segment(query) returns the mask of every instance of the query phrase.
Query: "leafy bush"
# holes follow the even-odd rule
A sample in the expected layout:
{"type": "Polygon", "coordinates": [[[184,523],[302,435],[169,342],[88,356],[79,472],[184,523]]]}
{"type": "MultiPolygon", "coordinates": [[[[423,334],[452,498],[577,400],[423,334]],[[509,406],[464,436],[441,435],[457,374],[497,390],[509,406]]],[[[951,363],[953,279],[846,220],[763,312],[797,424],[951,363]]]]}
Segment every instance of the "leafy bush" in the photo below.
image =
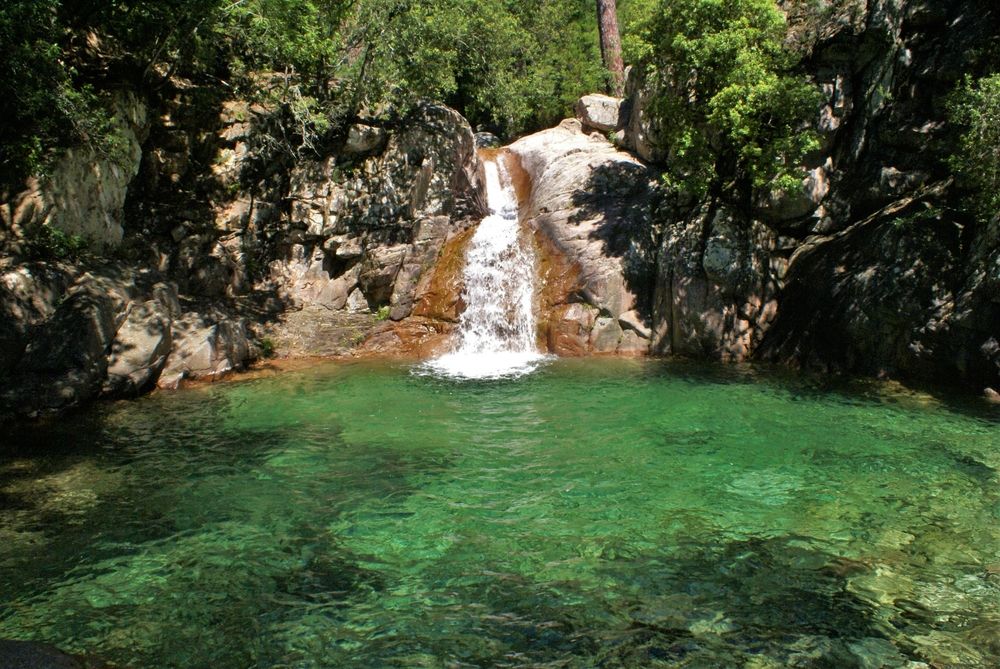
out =
{"type": "Polygon", "coordinates": [[[0,171],[0,186],[16,182],[32,174],[44,172],[47,166],[47,149],[51,146],[90,142],[97,150],[106,148],[105,138],[109,133],[108,115],[91,85],[75,81],[77,73],[75,66],[66,60],[60,41],[64,34],[57,15],[58,0],[9,0],[0,7],[0,69],[0,171]]]}
{"type": "Polygon", "coordinates": [[[26,231],[24,240],[25,244],[25,255],[30,258],[38,260],[78,260],[89,251],[89,243],[84,237],[67,233],[59,229],[46,225],[37,225],[26,231]]]}
{"type": "Polygon", "coordinates": [[[110,125],[100,91],[138,82],[154,92],[173,74],[220,85],[277,110],[292,136],[282,138],[282,150],[307,151],[324,135],[342,128],[362,110],[376,114],[393,108],[398,115],[419,99],[434,98],[458,107],[472,122],[513,134],[547,125],[566,115],[577,96],[598,89],[603,83],[593,3],[569,0],[128,0],[5,0],[0,10],[0,113],[0,185],[10,185],[26,175],[42,171],[52,148],[84,143],[102,151],[111,146],[110,125]]]}
{"type": "Polygon", "coordinates": [[[676,186],[700,197],[712,189],[749,199],[755,188],[793,188],[802,176],[799,165],[804,155],[818,146],[818,139],[807,127],[818,102],[819,92],[795,71],[796,58],[784,45],[786,23],[774,0],[661,0],[647,27],[645,41],[648,45],[650,78],[662,93],[651,111],[662,119],[669,151],[668,176],[676,186]]]}
{"type": "Polygon", "coordinates": [[[1000,212],[1000,73],[975,80],[968,77],[949,102],[950,121],[963,129],[957,148],[949,162],[960,182],[969,192],[969,209],[981,218],[988,219],[1000,212]]]}
{"type": "Polygon", "coordinates": [[[265,358],[270,359],[276,355],[276,343],[272,338],[264,336],[260,341],[261,355],[265,358]]]}

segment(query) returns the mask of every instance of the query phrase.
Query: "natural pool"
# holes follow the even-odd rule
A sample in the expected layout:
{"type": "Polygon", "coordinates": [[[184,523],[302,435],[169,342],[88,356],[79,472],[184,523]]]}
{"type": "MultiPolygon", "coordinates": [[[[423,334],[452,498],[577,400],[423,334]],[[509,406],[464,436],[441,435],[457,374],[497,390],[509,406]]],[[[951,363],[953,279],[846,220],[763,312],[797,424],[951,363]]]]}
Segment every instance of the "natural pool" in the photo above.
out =
{"type": "Polygon", "coordinates": [[[405,364],[336,364],[107,405],[52,425],[7,437],[0,454],[0,638],[36,639],[101,656],[130,668],[201,667],[923,667],[1000,667],[1000,415],[978,404],[946,403],[876,385],[831,386],[821,380],[756,370],[623,360],[558,360],[524,379],[460,383],[412,373],[405,364]]]}

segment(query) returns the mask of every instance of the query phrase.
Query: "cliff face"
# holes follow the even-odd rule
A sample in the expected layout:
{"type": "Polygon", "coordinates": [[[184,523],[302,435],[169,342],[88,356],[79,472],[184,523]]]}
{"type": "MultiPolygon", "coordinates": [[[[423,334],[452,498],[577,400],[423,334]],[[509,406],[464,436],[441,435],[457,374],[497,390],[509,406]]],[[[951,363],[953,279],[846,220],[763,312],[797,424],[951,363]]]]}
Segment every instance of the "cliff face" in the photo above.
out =
{"type": "Polygon", "coordinates": [[[943,161],[954,148],[954,131],[945,121],[945,98],[965,74],[977,73],[1000,28],[997,8],[990,3],[971,1],[953,3],[905,2],[872,2],[850,21],[842,20],[821,31],[808,64],[826,89],[834,92],[820,119],[837,118],[836,107],[844,109],[827,141],[825,160],[830,189],[807,221],[806,231],[820,234],[794,249],[779,302],[779,316],[757,352],[761,358],[871,374],[885,374],[996,387],[1000,380],[1000,303],[996,219],[985,226],[956,213],[956,194],[943,161]]]}
{"type": "MultiPolygon", "coordinates": [[[[805,164],[808,174],[799,192],[762,198],[745,211],[721,201],[705,201],[692,208],[664,210],[659,244],[652,318],[654,351],[728,360],[765,359],[830,370],[961,382],[982,387],[1000,385],[1000,304],[996,221],[984,226],[956,212],[956,194],[944,161],[954,145],[954,129],[945,124],[945,98],[966,73],[977,73],[1000,27],[997,8],[977,0],[949,3],[876,0],[832,3],[825,12],[805,11],[803,3],[785,2],[791,27],[790,42],[806,54],[803,67],[825,94],[816,122],[823,145],[805,164]]],[[[657,92],[635,71],[629,83],[631,114],[618,139],[651,163],[669,155],[645,106],[657,92]]]]}
{"type": "Polygon", "coordinates": [[[160,99],[135,104],[134,146],[113,165],[70,152],[59,161],[53,176],[10,198],[3,228],[8,252],[0,261],[0,414],[35,414],[61,410],[98,396],[133,396],[157,386],[173,387],[185,379],[217,377],[275,349],[282,355],[342,354],[363,341],[383,317],[395,323],[418,311],[420,323],[396,341],[384,334],[381,347],[397,350],[412,342],[445,334],[455,319],[460,286],[451,285],[444,296],[431,275],[443,250],[462,256],[461,233],[483,215],[484,205],[472,128],[459,114],[441,105],[425,104],[392,123],[357,123],[327,145],[296,159],[279,146],[281,112],[225,98],[218,89],[176,80],[160,99]],[[42,224],[88,244],[90,252],[75,260],[33,260],[24,253],[42,224]]]}
{"type": "MultiPolygon", "coordinates": [[[[680,206],[658,184],[656,165],[669,155],[648,103],[661,93],[633,69],[619,119],[611,99],[590,95],[579,103],[577,121],[519,140],[508,150],[523,171],[522,216],[535,232],[542,259],[541,342],[560,354],[675,354],[727,361],[759,359],[823,369],[1000,387],[1000,223],[982,224],[961,215],[944,158],[954,145],[954,130],[945,123],[944,100],[965,73],[976,73],[1000,28],[999,11],[983,0],[948,3],[898,0],[842,0],[817,13],[813,4],[788,0],[789,43],[804,54],[803,68],[825,94],[815,117],[823,148],[809,157],[801,191],[759,198],[749,208],[714,199],[680,206]]],[[[485,208],[473,130],[458,113],[427,103],[397,121],[364,119],[317,147],[289,147],[282,112],[228,97],[218,86],[175,79],[154,97],[122,94],[116,112],[125,150],[112,158],[68,153],[49,178],[3,199],[0,269],[0,413],[56,411],[96,396],[132,395],[189,378],[215,377],[275,348],[286,355],[334,354],[352,350],[429,353],[442,347],[459,316],[464,245],[485,208]],[[87,239],[98,255],[76,261],[27,261],[19,252],[40,224],[87,239]]]]}

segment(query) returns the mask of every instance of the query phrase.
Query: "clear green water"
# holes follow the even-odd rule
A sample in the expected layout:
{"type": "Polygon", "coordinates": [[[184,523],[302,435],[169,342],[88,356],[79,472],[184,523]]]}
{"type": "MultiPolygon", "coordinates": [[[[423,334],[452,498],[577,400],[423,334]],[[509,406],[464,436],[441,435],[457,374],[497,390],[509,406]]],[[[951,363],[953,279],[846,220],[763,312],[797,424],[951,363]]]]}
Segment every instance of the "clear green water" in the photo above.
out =
{"type": "Polygon", "coordinates": [[[1000,418],[984,407],[948,404],[875,386],[827,387],[821,381],[750,371],[653,362],[565,360],[522,380],[462,383],[417,376],[401,365],[332,364],[273,377],[201,388],[108,406],[13,438],[0,459],[0,638],[39,639],[132,667],[901,667],[997,667],[1000,659],[1000,418]]]}

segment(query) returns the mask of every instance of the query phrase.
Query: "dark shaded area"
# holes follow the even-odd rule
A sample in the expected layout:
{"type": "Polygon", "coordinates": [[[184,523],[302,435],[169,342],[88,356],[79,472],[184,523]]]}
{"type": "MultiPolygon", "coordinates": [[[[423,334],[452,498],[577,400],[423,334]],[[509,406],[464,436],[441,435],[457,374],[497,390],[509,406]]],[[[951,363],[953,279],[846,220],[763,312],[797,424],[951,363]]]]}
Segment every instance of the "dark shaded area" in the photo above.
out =
{"type": "Polygon", "coordinates": [[[46,644],[27,641],[0,640],[0,665],[5,669],[111,669],[112,665],[108,665],[102,660],[69,655],[52,646],[46,644]]]}
{"type": "Polygon", "coordinates": [[[605,256],[621,259],[627,288],[637,297],[638,302],[636,308],[646,326],[652,326],[652,304],[656,277],[657,233],[654,223],[655,212],[662,199],[662,192],[657,186],[659,172],[642,164],[623,161],[602,163],[594,168],[589,182],[574,193],[572,201],[578,209],[570,219],[571,222],[589,221],[599,217],[601,221],[589,238],[601,241],[605,256]]]}
{"type": "MultiPolygon", "coordinates": [[[[893,34],[894,17],[869,9],[873,14],[863,30],[837,30],[832,39],[819,39],[811,48],[802,66],[805,71],[821,73],[823,80],[832,80],[839,76],[848,95],[854,95],[853,108],[848,108],[832,156],[835,167],[832,202],[834,218],[840,229],[887,206],[902,193],[951,175],[946,160],[957,145],[957,135],[962,129],[946,122],[946,98],[966,76],[979,77],[1000,65],[996,36],[1000,28],[1000,14],[992,0],[965,0],[945,3],[914,0],[899,7],[899,35],[893,34]],[[899,188],[887,184],[883,168],[892,167],[916,179],[899,188]]],[[[793,32],[803,30],[803,25],[791,22],[793,32]]],[[[822,17],[806,20],[822,23],[822,17]]]]}
{"type": "Polygon", "coordinates": [[[962,227],[947,213],[915,202],[907,208],[862,223],[850,231],[800,251],[792,263],[779,304],[779,318],[766,335],[756,355],[761,359],[794,363],[807,368],[880,376],[899,376],[949,384],[970,383],[980,387],[1000,383],[1000,356],[988,345],[1000,332],[1000,304],[988,298],[974,258],[962,237],[962,227]]]}

